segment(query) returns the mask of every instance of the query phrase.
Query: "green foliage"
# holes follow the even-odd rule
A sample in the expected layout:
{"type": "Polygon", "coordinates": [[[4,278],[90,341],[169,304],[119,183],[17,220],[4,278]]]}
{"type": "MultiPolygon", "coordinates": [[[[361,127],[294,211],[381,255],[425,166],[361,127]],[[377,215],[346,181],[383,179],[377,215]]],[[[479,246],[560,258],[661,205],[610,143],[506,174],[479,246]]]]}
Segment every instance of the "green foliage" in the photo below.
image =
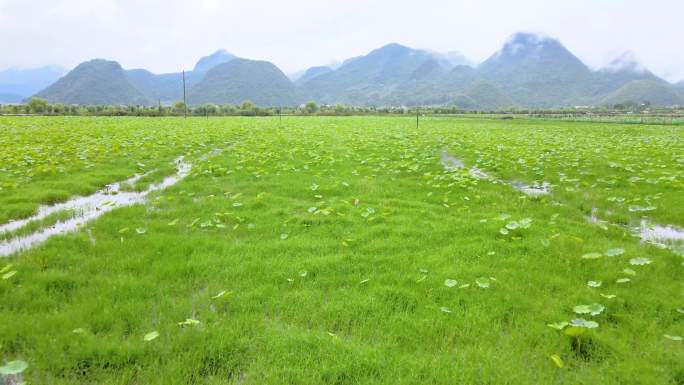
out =
{"type": "Polygon", "coordinates": [[[45,99],[40,98],[36,97],[32,97],[27,105],[32,113],[38,113],[38,114],[46,112],[48,107],[48,101],[45,99]]]}
{"type": "Polygon", "coordinates": [[[305,104],[304,109],[304,111],[308,114],[314,114],[318,111],[318,107],[316,103],[313,101],[309,101],[305,104]]]}
{"type": "MultiPolygon", "coordinates": [[[[0,261],[0,353],[5,363],[19,359],[31,364],[23,374],[27,383],[254,384],[453,384],[666,384],[679,382],[683,360],[682,255],[631,236],[645,215],[656,223],[684,226],[684,136],[680,126],[604,124],[542,120],[503,119],[464,117],[423,117],[417,130],[414,116],[170,118],[0,117],[0,223],[34,214],[38,206],[86,195],[137,173],[146,175],[130,189],[142,188],[175,173],[172,161],[181,154],[193,167],[187,178],[133,206],[117,208],[73,232],[55,236],[43,244],[0,261]],[[552,193],[533,199],[503,181],[549,181],[552,193]],[[461,160],[465,168],[444,169],[439,160],[444,150],[461,160]],[[467,171],[475,166],[492,176],[481,180],[467,171]],[[628,283],[618,283],[627,267],[637,270],[628,283]],[[629,211],[632,205],[657,207],[650,211],[629,211]],[[599,258],[581,258],[592,252],[599,258]]],[[[63,218],[30,225],[29,232],[63,218]]]]}
{"type": "Polygon", "coordinates": [[[180,114],[186,111],[186,106],[184,102],[182,101],[176,101],[173,105],[173,111],[176,113],[180,114]]]}

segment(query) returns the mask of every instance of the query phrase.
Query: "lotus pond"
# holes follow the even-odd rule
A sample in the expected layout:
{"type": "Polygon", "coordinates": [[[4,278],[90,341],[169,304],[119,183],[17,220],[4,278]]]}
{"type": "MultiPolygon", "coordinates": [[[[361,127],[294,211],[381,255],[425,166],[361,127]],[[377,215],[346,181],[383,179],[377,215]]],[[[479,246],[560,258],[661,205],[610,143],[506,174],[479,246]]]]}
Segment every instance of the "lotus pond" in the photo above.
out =
{"type": "Polygon", "coordinates": [[[0,376],[7,381],[52,384],[476,384],[684,384],[684,127],[674,126],[527,120],[423,118],[418,129],[412,117],[147,118],[0,117],[0,366],[0,376]]]}

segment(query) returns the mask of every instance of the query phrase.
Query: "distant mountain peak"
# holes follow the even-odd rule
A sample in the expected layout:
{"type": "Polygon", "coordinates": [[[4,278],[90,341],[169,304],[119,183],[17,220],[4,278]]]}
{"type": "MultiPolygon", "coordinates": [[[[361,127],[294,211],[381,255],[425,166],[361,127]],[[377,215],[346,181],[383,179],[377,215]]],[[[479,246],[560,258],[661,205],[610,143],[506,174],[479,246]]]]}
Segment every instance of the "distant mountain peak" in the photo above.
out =
{"type": "Polygon", "coordinates": [[[37,94],[38,97],[42,97],[53,103],[89,105],[89,104],[108,105],[133,105],[148,104],[149,100],[137,89],[130,82],[126,73],[118,62],[102,59],[92,59],[78,65],[71,71],[51,85],[37,94]]]}
{"type": "Polygon", "coordinates": [[[392,50],[399,49],[403,50],[408,49],[410,48],[406,46],[396,42],[391,42],[377,49],[378,50],[392,50]]]}
{"type": "Polygon", "coordinates": [[[123,71],[122,67],[118,61],[101,58],[95,58],[83,62],[79,64],[70,72],[89,71],[97,71],[101,70],[110,71],[123,71]]]}
{"type": "Polygon", "coordinates": [[[539,55],[544,51],[550,48],[564,48],[560,42],[556,39],[540,33],[518,32],[509,37],[502,48],[498,52],[493,55],[493,58],[506,57],[531,56],[539,55]]]}
{"type": "Polygon", "coordinates": [[[542,34],[521,32],[513,35],[506,41],[502,48],[479,66],[478,71],[481,76],[519,103],[526,106],[536,106],[553,107],[571,103],[572,98],[580,98],[586,91],[587,85],[592,77],[592,71],[556,39],[542,34]]]}
{"type": "MultiPolygon", "coordinates": [[[[626,101],[648,101],[655,105],[684,105],[684,80],[676,84],[666,82],[643,67],[631,52],[621,54],[600,69],[590,69],[557,39],[540,33],[519,32],[510,36],[493,55],[478,65],[474,65],[458,52],[440,52],[413,48],[394,42],[386,44],[363,55],[328,66],[315,66],[291,76],[296,83],[289,79],[272,63],[238,58],[222,48],[200,59],[194,69],[185,73],[189,103],[194,105],[206,103],[238,104],[245,100],[266,106],[295,105],[308,99],[323,104],[347,103],[353,105],[453,105],[470,109],[492,109],[513,105],[525,107],[557,107],[573,105],[596,105],[626,101]]],[[[123,70],[117,62],[96,59],[80,65],[38,94],[50,101],[71,104],[144,104],[179,101],[184,94],[182,73],[154,74],[145,70],[123,70]]],[[[12,82],[20,77],[5,70],[5,83],[0,70],[0,101],[14,102],[25,99],[12,82]]]]}
{"type": "Polygon", "coordinates": [[[201,57],[195,66],[193,71],[198,72],[207,72],[212,68],[220,64],[226,63],[238,57],[228,52],[224,49],[220,49],[207,56],[201,57]]]}
{"type": "Polygon", "coordinates": [[[521,31],[513,34],[509,37],[506,43],[521,43],[536,44],[544,42],[552,41],[557,42],[557,39],[551,37],[545,34],[540,32],[535,32],[521,31]]]}
{"type": "Polygon", "coordinates": [[[188,98],[188,104],[197,105],[206,103],[231,104],[239,104],[248,99],[257,105],[268,106],[295,105],[298,101],[295,86],[278,67],[271,63],[266,61],[237,58],[216,66],[209,70],[199,82],[191,88],[188,98]]]}
{"type": "Polygon", "coordinates": [[[637,73],[647,73],[649,72],[647,68],[640,64],[635,55],[632,52],[628,51],[619,55],[610,61],[603,69],[611,72],[626,71],[637,73]]]}
{"type": "Polygon", "coordinates": [[[406,53],[411,53],[416,50],[414,50],[406,46],[394,42],[385,45],[370,52],[367,56],[371,57],[375,56],[394,55],[398,55],[406,53]]]}
{"type": "Polygon", "coordinates": [[[102,65],[108,65],[117,67],[121,67],[121,66],[117,61],[101,58],[94,58],[79,64],[79,66],[102,65]]]}

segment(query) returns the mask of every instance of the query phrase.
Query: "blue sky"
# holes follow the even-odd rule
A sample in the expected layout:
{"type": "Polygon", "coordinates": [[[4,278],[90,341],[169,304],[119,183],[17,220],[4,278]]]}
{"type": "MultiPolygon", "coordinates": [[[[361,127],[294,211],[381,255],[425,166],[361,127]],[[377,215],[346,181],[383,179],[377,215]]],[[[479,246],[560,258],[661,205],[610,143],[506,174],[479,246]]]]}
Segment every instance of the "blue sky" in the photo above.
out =
{"type": "Polygon", "coordinates": [[[579,0],[569,1],[535,0],[498,1],[423,0],[419,1],[385,0],[301,0],[279,1],[251,0],[232,1],[210,0],[0,0],[0,45],[4,48],[0,60],[0,69],[13,66],[26,67],[55,64],[70,68],[82,61],[97,57],[117,60],[126,68],[144,67],[157,72],[171,72],[191,68],[199,57],[223,48],[241,57],[270,60],[287,72],[293,72],[311,65],[318,65],[359,55],[390,42],[439,51],[459,51],[475,62],[481,61],[496,51],[509,35],[517,31],[541,32],[557,38],[586,63],[596,69],[624,51],[632,51],[643,65],[669,80],[684,80],[684,53],[680,41],[684,34],[684,0],[579,0]]]}

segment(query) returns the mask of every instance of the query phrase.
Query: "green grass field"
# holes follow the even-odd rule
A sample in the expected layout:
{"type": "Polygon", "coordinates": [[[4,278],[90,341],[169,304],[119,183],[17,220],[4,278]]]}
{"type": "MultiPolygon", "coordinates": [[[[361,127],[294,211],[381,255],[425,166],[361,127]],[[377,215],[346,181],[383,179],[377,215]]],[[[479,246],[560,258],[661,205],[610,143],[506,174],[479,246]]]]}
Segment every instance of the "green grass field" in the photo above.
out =
{"type": "MultiPolygon", "coordinates": [[[[680,241],[644,242],[634,233],[643,223],[684,228],[684,127],[529,120],[425,118],[416,129],[415,118],[379,117],[192,118],[80,118],[0,117],[0,224],[34,215],[39,207],[94,193],[110,183],[145,174],[135,185],[122,186],[122,191],[142,191],[175,172],[173,161],[181,155],[193,167],[189,175],[171,187],[150,193],[142,204],[116,208],[68,233],[0,259],[0,364],[19,359],[29,364],[22,377],[33,384],[684,384],[684,250],[680,241]],[[514,183],[551,183],[551,194],[531,198],[513,187],[514,183]],[[444,168],[446,156],[460,159],[466,168],[444,168]],[[475,178],[468,169],[476,167],[491,175],[490,179],[475,178]]],[[[70,218],[67,210],[0,235],[0,244],[70,218]]]]}

